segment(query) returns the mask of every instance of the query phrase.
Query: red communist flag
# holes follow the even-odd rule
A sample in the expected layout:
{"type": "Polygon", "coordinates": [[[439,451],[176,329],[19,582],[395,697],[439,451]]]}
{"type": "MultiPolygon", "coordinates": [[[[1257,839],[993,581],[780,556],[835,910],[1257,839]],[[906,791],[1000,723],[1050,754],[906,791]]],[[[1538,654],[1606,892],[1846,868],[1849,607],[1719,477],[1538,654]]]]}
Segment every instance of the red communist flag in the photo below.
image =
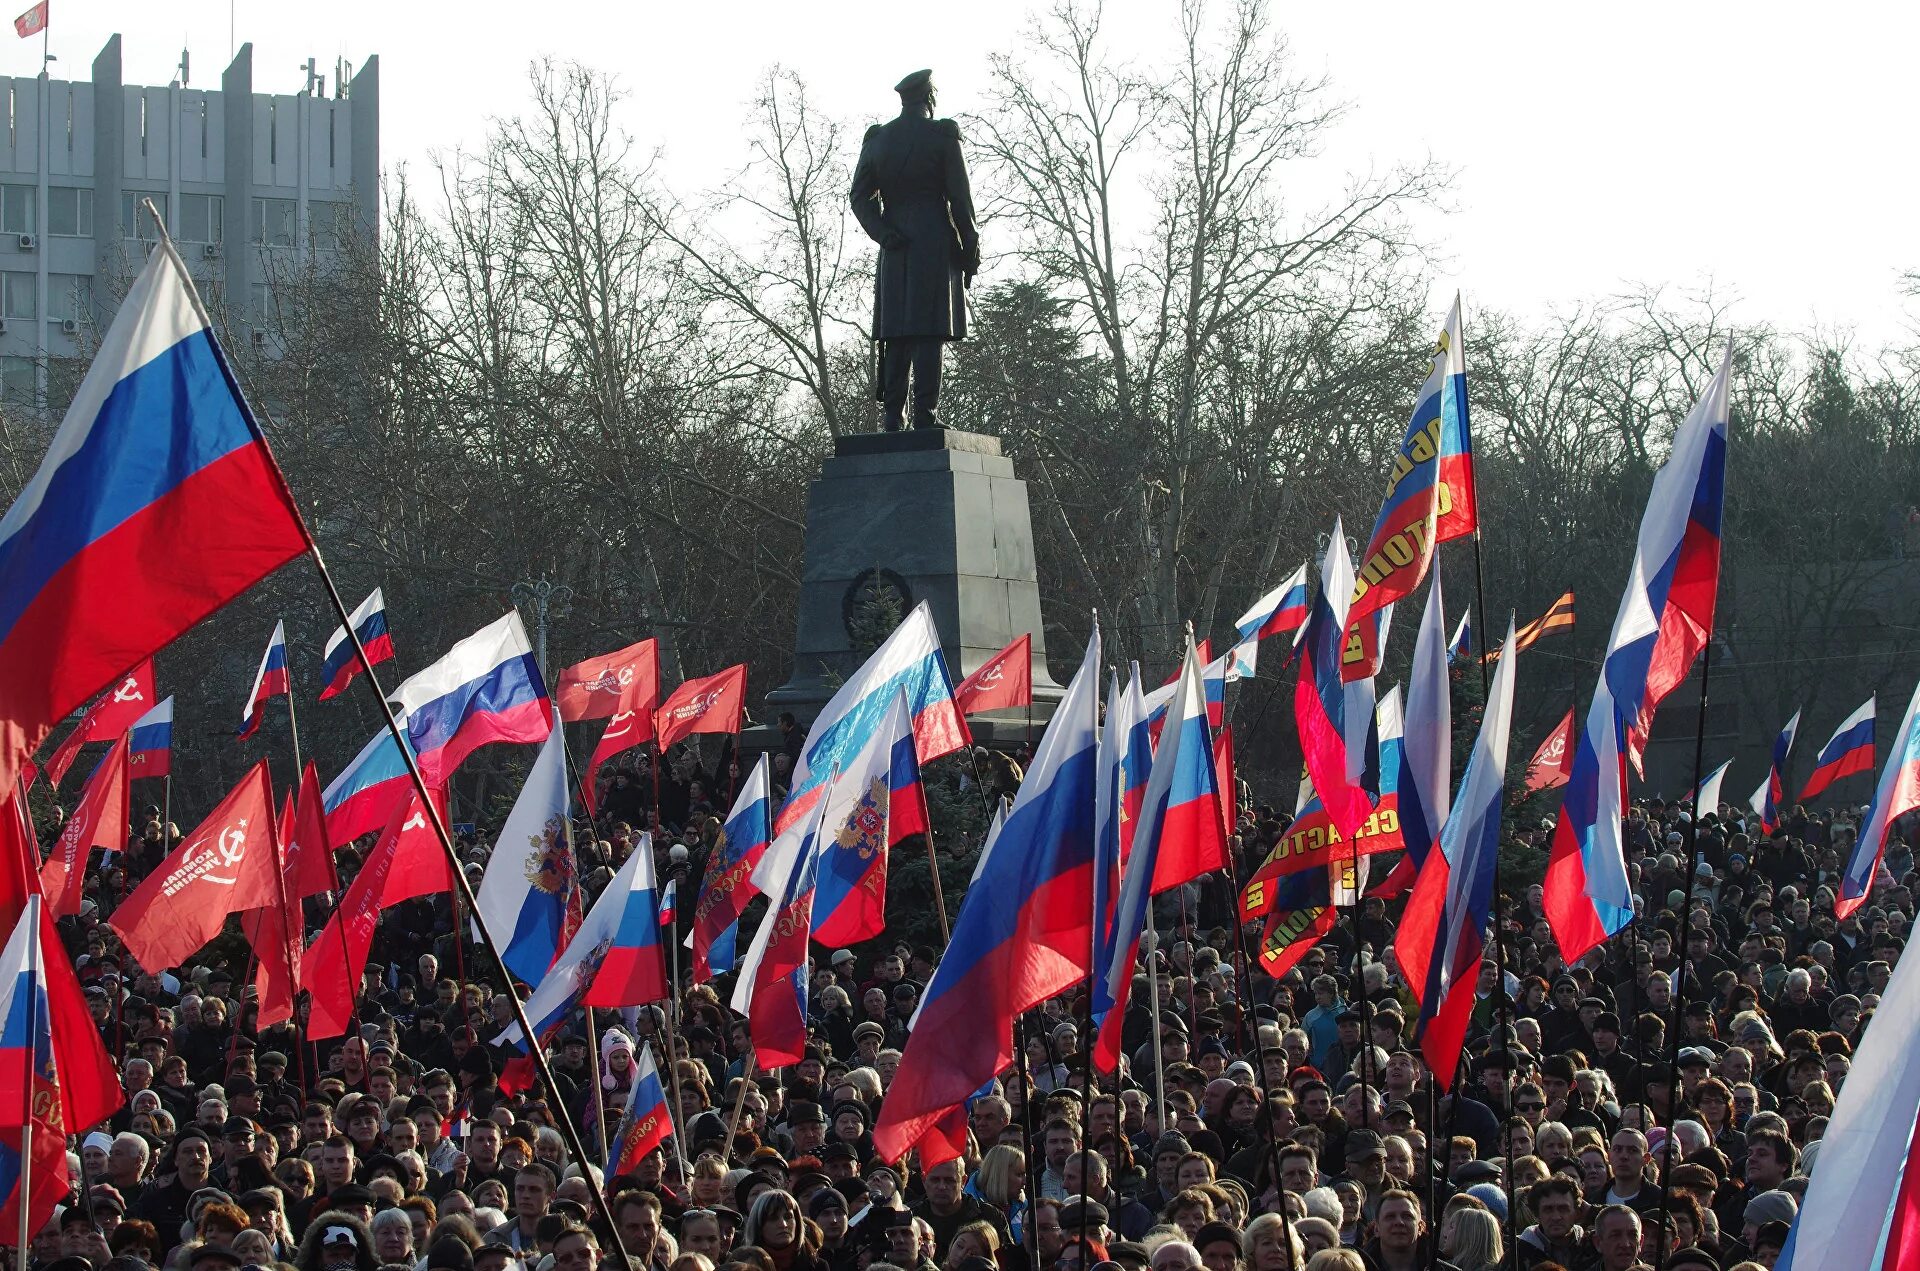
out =
{"type": "Polygon", "coordinates": [[[1564,786],[1569,782],[1574,748],[1574,713],[1571,707],[1565,716],[1539,747],[1529,764],[1524,783],[1528,792],[1536,792],[1564,786]]]}
{"type": "Polygon", "coordinates": [[[660,682],[657,639],[649,638],[617,651],[578,663],[561,672],[552,697],[565,722],[611,717],[621,710],[631,710],[643,704],[649,735],[638,740],[650,740],[651,714],[658,703],[660,682]]]}
{"type": "Polygon", "coordinates": [[[299,902],[312,895],[339,890],[339,885],[326,823],[323,796],[315,765],[310,761],[302,775],[295,813],[290,824],[283,827],[281,837],[288,903],[297,908],[299,902]]]}
{"type": "Polygon", "coordinates": [[[124,902],[109,922],[141,967],[155,973],[179,964],[219,934],[227,916],[277,903],[280,890],[271,798],[266,761],[258,762],[210,815],[185,840],[124,902]]]}
{"type": "Polygon", "coordinates": [[[1032,700],[1031,634],[1023,634],[966,678],[954,691],[955,704],[963,715],[1029,706],[1032,700]]]}
{"type": "Polygon", "coordinates": [[[714,675],[686,681],[660,706],[655,718],[655,731],[661,750],[694,733],[738,733],[742,724],[747,667],[739,664],[714,675]]]}
{"type": "Polygon", "coordinates": [[[40,871],[40,884],[49,914],[57,918],[80,913],[87,864],[91,848],[99,847],[112,851],[125,850],[129,826],[128,793],[128,737],[124,732],[88,781],[74,813],[67,819],[49,857],[40,871]]]}
{"type": "Polygon", "coordinates": [[[83,745],[92,742],[116,740],[130,729],[132,725],[156,705],[152,660],[148,658],[117,681],[112,689],[93,704],[51,757],[45,769],[51,784],[56,788],[61,784],[83,745]]]}
{"type": "MultiPolygon", "coordinates": [[[[255,983],[260,1028],[292,1018],[301,943],[304,935],[301,904],[288,890],[283,898],[277,896],[274,903],[241,914],[241,927],[256,955],[255,983]]],[[[294,798],[289,794],[284,798],[277,825],[275,845],[283,874],[288,873],[288,846],[295,818],[294,798]]]]}

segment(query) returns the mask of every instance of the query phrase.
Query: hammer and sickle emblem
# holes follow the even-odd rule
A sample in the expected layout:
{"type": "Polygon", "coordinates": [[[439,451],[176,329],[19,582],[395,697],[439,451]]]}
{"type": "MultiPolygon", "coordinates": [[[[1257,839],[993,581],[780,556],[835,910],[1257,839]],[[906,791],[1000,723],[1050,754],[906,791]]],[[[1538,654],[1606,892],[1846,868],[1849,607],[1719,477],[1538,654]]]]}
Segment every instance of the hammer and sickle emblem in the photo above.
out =
{"type": "Polygon", "coordinates": [[[136,702],[145,700],[135,677],[130,676],[114,691],[113,700],[117,702],[136,702]]]}
{"type": "Polygon", "coordinates": [[[401,826],[403,832],[426,828],[427,822],[423,812],[416,810],[401,826]]]}
{"type": "Polygon", "coordinates": [[[1005,666],[997,664],[981,676],[980,682],[982,686],[997,684],[1003,677],[1005,666]]]}

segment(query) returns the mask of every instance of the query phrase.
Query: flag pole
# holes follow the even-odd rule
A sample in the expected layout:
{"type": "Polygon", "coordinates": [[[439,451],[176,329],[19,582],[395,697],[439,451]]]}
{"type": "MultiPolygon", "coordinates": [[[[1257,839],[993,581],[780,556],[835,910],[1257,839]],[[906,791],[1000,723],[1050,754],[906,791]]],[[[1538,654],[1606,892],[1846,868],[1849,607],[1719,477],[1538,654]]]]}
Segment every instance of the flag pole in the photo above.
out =
{"type": "Polygon", "coordinates": [[[752,1070],[756,1065],[746,1059],[746,1054],[742,1054],[742,1072],[739,1079],[740,1085],[736,1092],[733,1107],[727,1123],[727,1137],[723,1149],[723,1161],[731,1162],[733,1155],[733,1145],[744,1110],[744,1101],[749,1087],[755,1085],[752,1070]]]}
{"type": "MultiPolygon", "coordinates": [[[[1281,1180],[1281,1144],[1275,1139],[1272,1105],[1267,1085],[1267,1049],[1263,1027],[1257,1014],[1251,1026],[1261,1091],[1260,1114],[1263,1135],[1267,1146],[1267,1166],[1270,1178],[1281,1200],[1279,1207],[1287,1237],[1287,1271],[1298,1271],[1299,1265],[1294,1256],[1295,1231],[1285,1200],[1285,1190],[1281,1180]]],[[[1248,944],[1247,925],[1242,905],[1246,880],[1240,876],[1250,870],[1250,859],[1240,852],[1237,862],[1230,846],[1228,868],[1234,884],[1233,929],[1242,960],[1246,967],[1248,998],[1250,1002],[1254,961],[1248,944]]],[[[1243,1014],[1252,1007],[1243,1004],[1243,1014]]]]}
{"type": "Polygon", "coordinates": [[[934,833],[930,818],[925,834],[932,892],[942,936],[942,948],[951,943],[951,937],[948,916],[944,901],[943,888],[934,841],[934,833]]]}
{"type": "MultiPolygon", "coordinates": [[[[29,1227],[33,1164],[33,1084],[38,1072],[38,991],[27,992],[28,1024],[26,1035],[30,1059],[24,1070],[20,1168],[17,1192],[18,1226],[17,1271],[28,1271],[31,1235],[29,1227]]],[[[30,893],[22,919],[32,924],[33,942],[29,965],[42,961],[41,945],[40,898],[30,893]]]]}
{"type": "MultiPolygon", "coordinates": [[[[1687,888],[1689,895],[1700,863],[1699,826],[1702,810],[1697,799],[1703,778],[1704,743],[1708,714],[1712,637],[1711,629],[1702,650],[1700,693],[1697,710],[1692,796],[1693,808],[1689,822],[1687,888]]],[[[1679,1057],[1681,1034],[1684,1021],[1684,995],[1689,969],[1688,947],[1691,908],[1690,901],[1683,902],[1678,938],[1680,942],[1679,969],[1671,1000],[1672,1019],[1668,1037],[1669,1096],[1666,1117],[1671,1125],[1680,1095],[1679,1057]]],[[[1667,1255],[1666,1224],[1670,1211],[1674,1135],[1669,1133],[1663,1146],[1661,1169],[1660,1233],[1657,1245],[1657,1262],[1664,1262],[1667,1255]]]]}
{"type": "Polygon", "coordinates": [[[597,1014],[596,1008],[588,1005],[585,1009],[590,1068],[590,1078],[593,1084],[593,1103],[596,1119],[596,1135],[603,1172],[610,1175],[612,1162],[609,1158],[609,1145],[606,1126],[606,1110],[599,1056],[597,1014]]]}
{"type": "Polygon", "coordinates": [[[1150,938],[1146,969],[1149,988],[1149,998],[1155,1061],[1154,1069],[1157,1122],[1164,1134],[1167,1123],[1167,1111],[1164,1068],[1160,1052],[1160,1040],[1162,1036],[1161,1008],[1156,961],[1161,956],[1152,900],[1149,896],[1146,909],[1146,931],[1150,938]]]}
{"type": "MultiPolygon", "coordinates": [[[[1089,930],[1089,954],[1085,1019],[1081,1042],[1083,1062],[1081,1105],[1083,1112],[1090,1111],[1093,1068],[1093,1051],[1096,1038],[1092,1015],[1099,967],[1099,932],[1101,916],[1097,904],[1100,888],[1092,887],[1089,894],[1097,901],[1091,908],[1089,930]]],[[[1092,682],[1090,721],[1097,761],[1099,757],[1100,722],[1099,662],[1095,664],[1092,682]]],[[[1088,1207],[1082,1205],[1078,1237],[1084,1249],[1089,1233],[1088,1207]]],[[[1081,1161],[1084,1179],[1088,1166],[1088,1156],[1095,1149],[1083,1134],[1081,1161]]],[[[1096,608],[1090,612],[1094,639],[1099,635],[1098,612],[1096,608]]],[[[1159,1041],[1156,1034],[1154,1057],[1157,1069],[1160,1063],[1159,1041]]],[[[1097,825],[1098,802],[1096,781],[1095,802],[1095,821],[1097,825]]]]}

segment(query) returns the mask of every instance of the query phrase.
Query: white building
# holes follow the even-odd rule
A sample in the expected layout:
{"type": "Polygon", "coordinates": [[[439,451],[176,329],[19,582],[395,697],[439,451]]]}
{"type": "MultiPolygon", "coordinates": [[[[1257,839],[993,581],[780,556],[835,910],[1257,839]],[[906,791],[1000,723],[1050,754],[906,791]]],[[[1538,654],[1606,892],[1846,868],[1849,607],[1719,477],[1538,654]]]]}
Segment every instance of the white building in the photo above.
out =
{"type": "Polygon", "coordinates": [[[306,88],[290,95],[253,92],[252,45],[243,45],[214,92],[186,86],[142,87],[122,83],[121,37],[115,34],[93,61],[91,82],[0,76],[0,383],[0,396],[16,408],[41,402],[59,410],[78,374],[63,374],[91,349],[156,232],[142,202],[150,199],[188,259],[210,308],[264,340],[268,282],[315,253],[333,252],[350,233],[374,235],[378,226],[378,58],[370,56],[356,71],[338,65],[331,85],[309,63],[306,88]]]}

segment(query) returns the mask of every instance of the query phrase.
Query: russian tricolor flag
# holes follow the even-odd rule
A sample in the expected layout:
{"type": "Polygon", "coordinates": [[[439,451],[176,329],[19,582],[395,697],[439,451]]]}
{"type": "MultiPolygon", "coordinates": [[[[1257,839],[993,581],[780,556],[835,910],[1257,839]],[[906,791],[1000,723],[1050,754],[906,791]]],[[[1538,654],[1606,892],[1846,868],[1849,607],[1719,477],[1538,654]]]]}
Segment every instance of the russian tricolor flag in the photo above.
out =
{"type": "Polygon", "coordinates": [[[581,894],[571,833],[569,790],[564,739],[556,711],[553,730],[540,751],[498,837],[475,899],[475,916],[489,931],[507,969],[526,983],[538,983],[581,921],[581,894]]]}
{"type": "Polygon", "coordinates": [[[26,1229],[36,1232],[49,1221],[57,1203],[67,1194],[66,1141],[59,1116],[47,1117],[45,1110],[60,1108],[44,954],[41,944],[41,899],[31,895],[0,957],[0,1098],[6,1101],[0,1116],[0,1217],[13,1231],[20,1227],[23,1109],[34,1108],[31,1138],[32,1167],[27,1198],[26,1229]]]}
{"type": "Polygon", "coordinates": [[[1920,807],[1920,687],[1917,687],[1894,738],[1875,790],[1874,798],[1843,871],[1834,913],[1843,920],[1861,907],[1870,891],[1885,850],[1886,841],[1892,825],[1902,817],[1920,807]]]}
{"type": "MultiPolygon", "coordinates": [[[[846,946],[876,937],[884,931],[887,874],[890,848],[907,838],[927,831],[929,822],[905,691],[899,689],[878,730],[834,780],[834,793],[824,814],[824,830],[812,916],[814,938],[823,944],[846,946]]],[[[771,894],[769,880],[760,878],[755,883],[771,894]]]]}
{"type": "Polygon", "coordinates": [[[423,774],[430,784],[443,784],[466,757],[481,746],[498,742],[543,743],[553,730],[550,700],[518,611],[509,613],[454,645],[445,656],[400,684],[392,696],[404,713],[403,724],[423,774]]]}
{"type": "Polygon", "coordinates": [[[670,879],[661,896],[659,910],[659,921],[661,926],[671,928],[677,917],[677,895],[679,878],[670,879]]]}
{"type": "MultiPolygon", "coordinates": [[[[384,607],[383,590],[377,587],[350,615],[351,625],[365,651],[369,665],[378,665],[392,659],[394,652],[384,607]]],[[[322,680],[325,685],[318,700],[327,700],[343,691],[364,668],[346,627],[339,627],[329,638],[323,651],[322,680]]]]}
{"type": "MultiPolygon", "coordinates": [[[[537,1036],[543,1037],[575,1009],[601,969],[601,956],[610,950],[620,937],[629,902],[637,888],[646,892],[650,901],[652,889],[652,837],[642,832],[630,856],[588,912],[578,930],[526,1000],[525,1012],[537,1036]]],[[[525,1040],[516,1022],[495,1038],[495,1044],[514,1043],[525,1049],[525,1040]]],[[[653,938],[658,942],[657,924],[653,938]]]]}
{"type": "Polygon", "coordinates": [[[649,1153],[672,1136],[673,1126],[668,1099],[649,1045],[642,1045],[635,1056],[635,1073],[620,1124],[609,1147],[605,1174],[610,1178],[635,1172],[649,1153]]]}
{"type": "Polygon", "coordinates": [[[808,1036],[808,949],[826,821],[841,783],[837,778],[823,791],[807,821],[782,833],[769,848],[757,873],[778,880],[765,888],[770,902],[743,960],[730,1004],[735,1011],[748,1017],[757,1065],[767,1070],[797,1063],[803,1058],[808,1036]]]}
{"type": "Polygon", "coordinates": [[[1571,963],[1633,921],[1634,913],[1623,842],[1626,761],[1642,747],[1655,707],[1683,679],[1710,635],[1716,605],[1729,406],[1730,351],[1711,383],[1677,431],[1668,460],[1655,475],[1629,575],[1556,822],[1544,884],[1546,912],[1564,960],[1571,963]]]}
{"type": "Polygon", "coordinates": [[[1818,796],[1837,780],[1872,769],[1874,762],[1874,736],[1878,697],[1870,696],[1864,703],[1841,722],[1816,757],[1815,768],[1798,798],[1800,803],[1818,796]]]}
{"type": "Polygon", "coordinates": [[[880,725],[898,690],[906,691],[918,759],[923,764],[960,748],[971,740],[957,702],[929,605],[923,600],[818,713],[792,776],[789,798],[779,812],[775,830],[784,830],[802,819],[816,803],[834,771],[846,769],[880,725]]]}
{"type": "Polygon", "coordinates": [[[1471,655],[1472,635],[1470,622],[1471,610],[1463,612],[1447,647],[1447,660],[1450,664],[1471,655]]]}
{"type": "Polygon", "coordinates": [[[1497,866],[1517,648],[1510,621],[1509,635],[1490,690],[1481,728],[1460,788],[1439,838],[1439,850],[1430,852],[1415,884],[1394,940],[1395,955],[1409,984],[1421,999],[1414,1033],[1441,1089],[1452,1086],[1476,995],[1497,866]]]}
{"type": "Polygon", "coordinates": [[[1797,709],[1777,737],[1773,749],[1767,777],[1751,797],[1750,804],[1758,817],[1763,833],[1772,834],[1779,822],[1779,807],[1784,797],[1785,766],[1797,733],[1801,712],[1797,709]]]}
{"type": "MultiPolygon", "coordinates": [[[[1141,685],[1138,664],[1133,663],[1125,686],[1113,675],[1103,725],[1095,817],[1096,834],[1093,882],[1096,972],[1092,982],[1092,1010],[1096,1026],[1101,1026],[1118,1004],[1124,1014],[1124,999],[1116,999],[1109,990],[1108,977],[1098,970],[1112,965],[1116,955],[1115,903],[1121,889],[1122,867],[1129,857],[1153,761],[1152,727],[1141,685]]],[[[1177,673],[1172,688],[1176,693],[1185,680],[1177,673]]],[[[996,815],[996,826],[1005,812],[996,815]]]]}
{"type": "Polygon", "coordinates": [[[290,694],[284,622],[277,622],[266,649],[244,711],[237,737],[244,739],[251,737],[259,728],[265,701],[290,694]]]}
{"type": "Polygon", "coordinates": [[[1353,839],[1374,810],[1369,796],[1352,776],[1347,733],[1348,696],[1342,678],[1347,606],[1355,584],[1340,519],[1336,518],[1323,561],[1321,590],[1315,597],[1300,648],[1300,661],[1295,698],[1296,723],[1306,767],[1313,786],[1343,838],[1353,839]]]}
{"type": "Polygon", "coordinates": [[[344,845],[364,834],[382,831],[395,809],[412,795],[413,789],[401,744],[387,731],[383,730],[372,737],[350,763],[326,787],[322,795],[328,838],[335,844],[344,845]]]}
{"type": "Polygon", "coordinates": [[[967,894],[954,924],[952,939],[924,994],[906,1049],[873,1133],[878,1155],[893,1162],[918,1145],[924,1166],[962,1156],[966,1141],[965,1101],[1012,1061],[1012,1024],[1017,1015],[1089,975],[1091,962],[1096,788],[1099,753],[1096,719],[1100,684],[1100,638],[1096,627],[1081,664],[1047,727],[1019,793],[967,894]]]}
{"type": "Polygon", "coordinates": [[[1303,563],[1285,582],[1256,601],[1235,623],[1238,641],[1226,656],[1228,678],[1236,680],[1253,676],[1256,672],[1258,644],[1262,638],[1294,631],[1296,643],[1307,619],[1309,610],[1308,565],[1303,563]]]}
{"type": "Polygon", "coordinates": [[[662,913],[650,839],[634,849],[633,869],[624,871],[627,887],[615,897],[619,912],[610,943],[600,955],[600,967],[582,1001],[586,1006],[615,1008],[636,1006],[665,999],[672,996],[661,929],[662,913]]]}
{"type": "Polygon", "coordinates": [[[1096,995],[1107,1004],[1092,1058],[1102,1071],[1113,1071],[1119,1056],[1120,1031],[1151,896],[1218,866],[1227,856],[1204,688],[1191,635],[1160,742],[1155,752],[1116,906],[1106,965],[1094,968],[1102,983],[1096,995]]]}
{"type": "Polygon", "coordinates": [[[310,540],[259,428],[243,400],[184,264],[169,241],[157,243],[123,302],[39,467],[0,521],[0,788],[10,788],[21,766],[60,720],[97,692],[289,559],[309,549],[310,540]]]}
{"type": "Polygon", "coordinates": [[[771,841],[772,814],[769,753],[763,752],[741,790],[710,855],[695,910],[691,936],[693,982],[702,983],[734,968],[739,917],[758,890],[751,876],[771,841]]]}
{"type": "Polygon", "coordinates": [[[132,778],[163,777],[170,775],[170,763],[175,697],[171,695],[134,723],[130,730],[129,773],[132,778]]]}

